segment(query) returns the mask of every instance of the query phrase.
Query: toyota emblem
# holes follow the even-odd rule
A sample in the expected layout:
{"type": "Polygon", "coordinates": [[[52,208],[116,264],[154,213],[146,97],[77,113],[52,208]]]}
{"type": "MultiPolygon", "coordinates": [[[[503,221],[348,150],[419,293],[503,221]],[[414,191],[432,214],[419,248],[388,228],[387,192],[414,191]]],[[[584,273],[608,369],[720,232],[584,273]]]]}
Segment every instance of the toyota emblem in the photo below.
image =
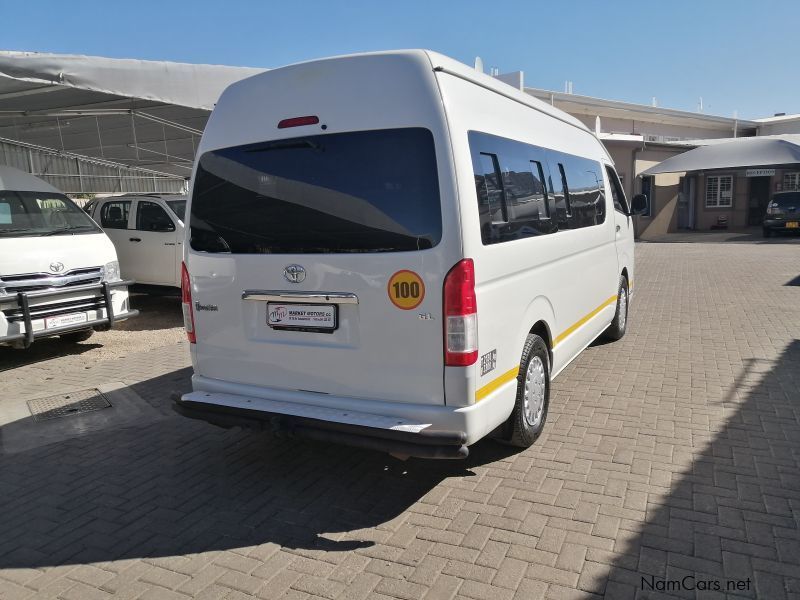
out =
{"type": "Polygon", "coordinates": [[[303,266],[296,264],[287,265],[284,269],[284,276],[286,280],[292,283],[301,283],[306,277],[306,272],[303,266]]]}
{"type": "Polygon", "coordinates": [[[65,267],[63,263],[61,262],[52,262],[49,266],[50,270],[55,273],[59,273],[63,271],[65,267]]]}

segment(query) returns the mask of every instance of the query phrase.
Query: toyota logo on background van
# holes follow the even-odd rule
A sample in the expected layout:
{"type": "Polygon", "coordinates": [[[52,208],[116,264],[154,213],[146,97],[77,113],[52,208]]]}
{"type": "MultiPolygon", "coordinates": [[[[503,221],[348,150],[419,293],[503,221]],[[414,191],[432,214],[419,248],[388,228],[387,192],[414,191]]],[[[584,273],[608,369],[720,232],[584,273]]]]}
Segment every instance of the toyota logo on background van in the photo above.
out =
{"type": "Polygon", "coordinates": [[[285,267],[284,270],[284,276],[286,280],[292,283],[299,283],[303,281],[306,277],[306,271],[301,265],[293,264],[285,267]]]}
{"type": "Polygon", "coordinates": [[[59,273],[65,269],[64,264],[61,262],[52,262],[49,266],[50,270],[55,273],[59,273]]]}

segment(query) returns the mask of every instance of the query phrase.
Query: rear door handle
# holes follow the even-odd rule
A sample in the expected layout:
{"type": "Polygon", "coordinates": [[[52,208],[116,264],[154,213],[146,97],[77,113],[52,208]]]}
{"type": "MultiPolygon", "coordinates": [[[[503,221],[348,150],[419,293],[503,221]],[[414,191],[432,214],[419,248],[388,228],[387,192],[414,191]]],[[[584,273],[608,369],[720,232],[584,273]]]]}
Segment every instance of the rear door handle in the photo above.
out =
{"type": "Polygon", "coordinates": [[[131,237],[133,238],[129,238],[129,241],[134,242],[141,242],[141,238],[137,238],[131,237]]]}

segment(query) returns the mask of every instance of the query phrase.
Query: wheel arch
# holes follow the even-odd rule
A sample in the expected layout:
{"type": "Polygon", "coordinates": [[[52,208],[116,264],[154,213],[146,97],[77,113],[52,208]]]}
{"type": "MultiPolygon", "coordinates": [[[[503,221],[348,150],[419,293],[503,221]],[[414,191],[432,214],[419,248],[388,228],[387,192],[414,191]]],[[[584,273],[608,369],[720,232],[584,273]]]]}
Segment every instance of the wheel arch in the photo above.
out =
{"type": "Polygon", "coordinates": [[[529,304],[524,314],[523,325],[521,329],[521,339],[518,340],[517,346],[520,352],[524,346],[525,340],[529,334],[536,334],[543,338],[547,348],[550,361],[550,368],[553,369],[553,327],[556,322],[553,307],[549,299],[544,296],[538,296],[529,304]]]}

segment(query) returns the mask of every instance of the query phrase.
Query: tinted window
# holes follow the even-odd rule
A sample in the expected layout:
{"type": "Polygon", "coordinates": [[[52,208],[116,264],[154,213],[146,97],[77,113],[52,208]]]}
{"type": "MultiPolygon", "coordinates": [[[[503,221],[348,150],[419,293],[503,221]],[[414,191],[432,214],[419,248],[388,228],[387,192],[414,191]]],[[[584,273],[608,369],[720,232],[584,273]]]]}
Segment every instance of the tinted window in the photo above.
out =
{"type": "Polygon", "coordinates": [[[611,192],[615,210],[627,214],[627,205],[624,194],[621,188],[620,182],[614,169],[606,167],[607,174],[610,182],[611,192]]]}
{"type": "Polygon", "coordinates": [[[162,232],[175,231],[175,226],[171,219],[163,208],[156,203],[140,200],[137,205],[136,226],[136,230],[162,232]]]}
{"type": "Polygon", "coordinates": [[[124,201],[109,201],[102,205],[100,212],[100,220],[102,228],[121,229],[128,229],[128,220],[131,204],[129,199],[124,201]]]}
{"type": "Polygon", "coordinates": [[[555,180],[551,182],[553,186],[554,197],[556,209],[556,216],[559,229],[571,229],[573,226],[571,217],[569,187],[563,162],[558,162],[555,166],[555,180]]]}
{"type": "Polygon", "coordinates": [[[469,132],[469,139],[476,185],[482,240],[485,245],[554,232],[555,226],[551,218],[550,195],[545,184],[547,168],[542,149],[508,139],[477,132],[469,132]]]}
{"type": "Polygon", "coordinates": [[[503,191],[501,185],[501,180],[497,158],[494,154],[481,153],[477,156],[479,161],[475,172],[476,182],[479,198],[479,207],[481,218],[481,223],[505,222],[506,218],[503,203],[503,191]]]}
{"type": "Polygon", "coordinates": [[[185,218],[186,200],[165,200],[168,206],[182,222],[185,218]]]}
{"type": "Polygon", "coordinates": [[[565,162],[565,168],[567,180],[569,187],[569,204],[572,220],[572,226],[576,228],[592,226],[603,223],[605,218],[605,198],[601,191],[602,185],[602,175],[601,166],[598,162],[575,156],[569,156],[565,162]]]}
{"type": "Polygon", "coordinates": [[[773,197],[771,206],[783,208],[794,207],[800,208],[800,192],[792,192],[788,193],[776,194],[773,197]]]}
{"type": "Polygon", "coordinates": [[[431,248],[440,241],[442,226],[436,160],[432,133],[425,128],[399,129],[319,135],[233,147],[205,153],[200,159],[194,184],[190,218],[190,242],[193,249],[208,252],[260,253],[317,253],[410,251],[431,248]]]}

